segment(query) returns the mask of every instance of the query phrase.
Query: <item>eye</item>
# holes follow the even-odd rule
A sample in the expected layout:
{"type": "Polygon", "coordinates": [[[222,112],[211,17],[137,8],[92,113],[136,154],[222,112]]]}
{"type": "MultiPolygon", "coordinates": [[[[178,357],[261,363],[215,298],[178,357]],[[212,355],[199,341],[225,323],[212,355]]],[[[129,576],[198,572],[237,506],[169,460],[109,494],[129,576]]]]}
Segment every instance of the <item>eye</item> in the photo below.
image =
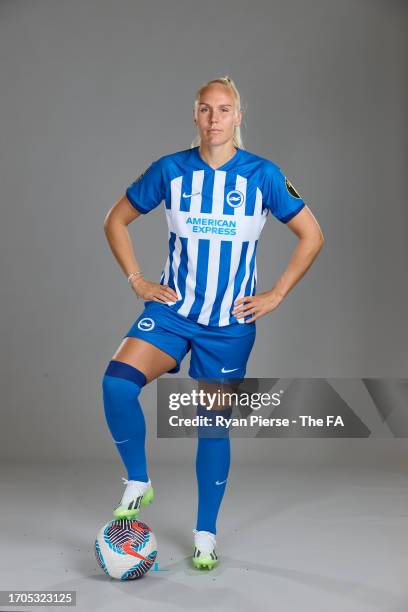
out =
{"type": "Polygon", "coordinates": [[[203,112],[208,110],[208,109],[204,107],[200,109],[200,112],[203,112]]]}

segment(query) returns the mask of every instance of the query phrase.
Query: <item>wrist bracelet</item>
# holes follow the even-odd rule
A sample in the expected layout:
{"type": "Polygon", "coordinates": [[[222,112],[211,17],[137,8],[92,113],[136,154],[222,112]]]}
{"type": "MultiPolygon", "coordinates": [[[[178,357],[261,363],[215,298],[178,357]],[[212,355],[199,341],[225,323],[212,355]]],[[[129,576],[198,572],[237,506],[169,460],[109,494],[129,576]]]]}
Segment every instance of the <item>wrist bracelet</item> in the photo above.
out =
{"type": "Polygon", "coordinates": [[[133,278],[139,275],[143,275],[143,272],[141,271],[137,271],[139,272],[133,272],[129,275],[127,279],[130,285],[133,279],[133,278]]]}

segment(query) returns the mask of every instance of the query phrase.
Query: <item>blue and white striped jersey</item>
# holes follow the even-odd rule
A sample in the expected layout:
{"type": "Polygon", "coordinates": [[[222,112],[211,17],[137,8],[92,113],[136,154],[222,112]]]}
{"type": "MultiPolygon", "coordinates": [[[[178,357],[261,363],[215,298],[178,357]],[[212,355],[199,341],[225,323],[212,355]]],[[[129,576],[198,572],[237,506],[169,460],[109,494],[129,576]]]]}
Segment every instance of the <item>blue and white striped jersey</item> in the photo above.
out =
{"type": "Polygon", "coordinates": [[[148,213],[164,200],[168,226],[169,254],[159,282],[176,290],[178,300],[166,304],[180,314],[203,325],[220,326],[244,322],[244,318],[238,319],[231,314],[236,298],[256,294],[257,279],[256,252],[259,238],[269,211],[285,224],[305,206],[304,202],[277,165],[266,159],[240,148],[227,163],[215,170],[201,158],[198,146],[164,156],[154,162],[126,191],[127,200],[141,213],[148,213]]]}

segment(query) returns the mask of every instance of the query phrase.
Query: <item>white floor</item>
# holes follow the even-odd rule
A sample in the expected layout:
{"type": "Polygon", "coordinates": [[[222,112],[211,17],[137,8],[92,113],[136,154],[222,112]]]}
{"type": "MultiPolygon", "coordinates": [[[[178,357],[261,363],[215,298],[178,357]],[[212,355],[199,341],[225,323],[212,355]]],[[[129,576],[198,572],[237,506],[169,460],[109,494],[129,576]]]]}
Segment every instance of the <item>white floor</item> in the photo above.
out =
{"type": "Polygon", "coordinates": [[[122,493],[123,487],[117,465],[76,463],[62,466],[3,464],[1,468],[1,530],[0,589],[77,590],[77,610],[137,610],[144,604],[154,611],[182,609],[249,610],[258,606],[276,611],[351,612],[379,611],[404,612],[408,610],[408,560],[406,543],[408,538],[408,475],[402,466],[347,468],[233,466],[219,519],[217,535],[221,565],[211,572],[199,572],[190,565],[192,530],[195,526],[196,483],[192,466],[153,466],[149,472],[156,491],[155,502],[139,515],[153,530],[159,542],[158,571],[151,571],[142,579],[126,583],[109,579],[100,571],[93,554],[94,536],[100,527],[111,519],[111,509],[122,493]]]}

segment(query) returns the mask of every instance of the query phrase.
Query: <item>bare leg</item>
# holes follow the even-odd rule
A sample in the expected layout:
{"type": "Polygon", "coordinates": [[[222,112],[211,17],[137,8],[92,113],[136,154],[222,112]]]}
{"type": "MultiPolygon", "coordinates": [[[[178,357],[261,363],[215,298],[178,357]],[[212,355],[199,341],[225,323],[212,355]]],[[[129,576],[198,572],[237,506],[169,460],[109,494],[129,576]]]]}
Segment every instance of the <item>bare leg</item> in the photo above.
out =
{"type": "Polygon", "coordinates": [[[174,368],[177,364],[175,359],[157,347],[143,340],[136,338],[126,337],[122,342],[112,359],[126,363],[138,369],[146,376],[147,382],[150,382],[156,378],[174,368]]]}
{"type": "MultiPolygon", "coordinates": [[[[231,394],[236,393],[239,385],[240,384],[231,382],[232,383],[209,383],[204,380],[198,380],[198,390],[202,389],[205,393],[212,394],[220,392],[220,402],[217,397],[217,399],[212,408],[213,411],[226,410],[233,407],[234,403],[234,396],[230,396],[227,394],[231,394]]],[[[205,402],[205,406],[209,406],[209,404],[205,402]]]]}

